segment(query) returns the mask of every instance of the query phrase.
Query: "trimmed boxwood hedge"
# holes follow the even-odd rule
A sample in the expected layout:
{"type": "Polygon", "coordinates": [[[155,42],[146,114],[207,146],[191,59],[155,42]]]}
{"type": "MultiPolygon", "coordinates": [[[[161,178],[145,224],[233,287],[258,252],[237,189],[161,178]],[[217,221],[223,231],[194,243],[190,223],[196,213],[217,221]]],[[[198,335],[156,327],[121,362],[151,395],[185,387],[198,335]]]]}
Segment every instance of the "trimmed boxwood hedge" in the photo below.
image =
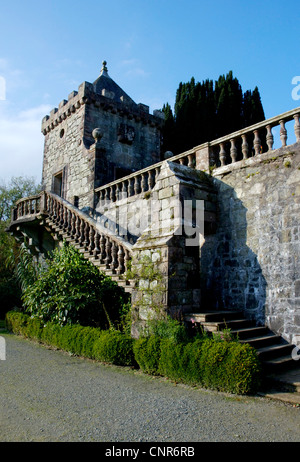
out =
{"type": "Polygon", "coordinates": [[[154,375],[162,375],[178,382],[239,394],[257,393],[261,383],[261,365],[256,352],[249,344],[243,344],[236,341],[217,341],[212,338],[197,338],[193,340],[178,342],[171,338],[162,338],[156,335],[152,335],[135,340],[123,332],[115,330],[102,330],[98,328],[82,326],[77,324],[63,326],[49,322],[44,326],[41,320],[19,312],[7,312],[5,321],[7,329],[15,333],[72,353],[73,354],[117,365],[139,367],[143,372],[154,375]]]}

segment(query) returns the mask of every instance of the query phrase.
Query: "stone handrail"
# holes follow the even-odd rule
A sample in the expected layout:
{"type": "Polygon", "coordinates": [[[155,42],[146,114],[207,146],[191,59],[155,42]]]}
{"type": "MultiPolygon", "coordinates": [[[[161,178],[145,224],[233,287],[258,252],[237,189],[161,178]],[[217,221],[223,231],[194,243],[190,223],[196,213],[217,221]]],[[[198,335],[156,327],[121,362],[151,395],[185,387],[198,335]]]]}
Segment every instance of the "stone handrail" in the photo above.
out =
{"type": "MultiPolygon", "coordinates": [[[[296,141],[300,142],[300,108],[297,108],[280,115],[263,121],[212,141],[202,144],[180,154],[168,158],[171,162],[176,162],[191,168],[201,169],[197,156],[202,152],[207,154],[207,170],[210,166],[219,167],[244,159],[262,154],[264,148],[263,144],[266,145],[267,152],[273,150],[274,138],[271,130],[276,126],[280,126],[280,138],[283,147],[287,145],[287,132],[285,124],[294,119],[295,123],[294,129],[296,137],[296,141]]],[[[148,167],[133,173],[125,177],[102,186],[95,189],[96,201],[100,206],[150,190],[154,187],[163,162],[162,161],[148,167]]]]}
{"type": "MultiPolygon", "coordinates": [[[[113,202],[142,193],[152,190],[155,185],[163,163],[165,161],[161,161],[148,167],[133,173],[125,177],[94,189],[96,196],[96,203],[101,206],[113,202]]],[[[169,158],[168,160],[193,168],[196,166],[196,150],[194,149],[169,158]]]]}
{"type": "Polygon", "coordinates": [[[294,119],[295,123],[294,128],[297,143],[300,141],[300,125],[299,121],[300,113],[300,107],[263,121],[207,143],[209,148],[210,160],[210,165],[223,166],[229,163],[234,163],[238,160],[246,159],[253,156],[257,156],[265,152],[272,151],[274,143],[274,138],[272,130],[275,126],[280,126],[280,138],[282,147],[287,146],[287,132],[285,124],[294,119]]]}
{"type": "Polygon", "coordinates": [[[42,192],[41,194],[21,199],[17,202],[12,214],[12,221],[16,221],[40,215],[44,215],[48,216],[52,224],[55,225],[59,233],[68,235],[72,239],[90,255],[99,260],[101,264],[105,264],[106,268],[111,270],[117,274],[122,274],[126,271],[131,251],[131,244],[119,237],[115,235],[62,198],[50,192],[42,192]]]}

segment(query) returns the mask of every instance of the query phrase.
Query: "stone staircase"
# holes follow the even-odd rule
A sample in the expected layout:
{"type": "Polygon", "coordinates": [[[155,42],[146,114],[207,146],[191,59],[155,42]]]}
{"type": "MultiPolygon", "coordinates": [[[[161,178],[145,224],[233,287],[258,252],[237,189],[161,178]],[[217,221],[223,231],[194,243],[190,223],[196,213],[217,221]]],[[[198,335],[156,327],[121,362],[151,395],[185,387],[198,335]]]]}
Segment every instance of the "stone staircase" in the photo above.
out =
{"type": "Polygon", "coordinates": [[[27,239],[30,248],[38,252],[46,250],[39,248],[39,229],[44,228],[54,241],[65,240],[77,249],[91,262],[112,279],[127,292],[131,293],[136,282],[126,279],[127,264],[130,259],[132,245],[109,230],[105,228],[79,209],[55,194],[43,191],[41,194],[19,200],[13,210],[12,220],[8,230],[13,233],[16,239],[21,240],[27,239]]]}
{"type": "Polygon", "coordinates": [[[124,288],[125,292],[131,293],[135,285],[135,281],[126,279],[125,274],[120,273],[112,262],[105,261],[107,257],[101,258],[98,253],[94,253],[94,249],[89,249],[86,243],[80,241],[73,236],[71,236],[69,232],[65,231],[58,226],[52,222],[51,218],[46,218],[45,220],[47,229],[52,235],[56,239],[64,240],[74,247],[88,260],[95,266],[99,268],[99,270],[103,272],[119,285],[119,286],[124,288]]]}
{"type": "Polygon", "coordinates": [[[221,331],[225,329],[230,329],[230,333],[238,338],[238,341],[242,343],[248,343],[256,349],[258,356],[262,363],[263,369],[266,374],[279,373],[299,366],[299,361],[295,361],[292,357],[291,353],[295,346],[290,344],[279,335],[274,333],[267,326],[257,326],[254,321],[245,319],[243,313],[239,311],[207,311],[196,313],[185,313],[184,320],[190,331],[193,325],[202,328],[206,331],[212,333],[221,331]]]}

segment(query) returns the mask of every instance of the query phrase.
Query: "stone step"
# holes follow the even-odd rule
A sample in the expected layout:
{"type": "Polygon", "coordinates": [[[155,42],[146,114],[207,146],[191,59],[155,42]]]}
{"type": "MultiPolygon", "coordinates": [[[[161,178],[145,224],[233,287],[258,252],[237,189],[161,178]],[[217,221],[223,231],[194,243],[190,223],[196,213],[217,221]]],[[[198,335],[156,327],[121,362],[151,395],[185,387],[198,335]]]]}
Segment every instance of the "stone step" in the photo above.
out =
{"type": "Polygon", "coordinates": [[[276,344],[282,341],[282,337],[279,335],[269,332],[267,335],[252,337],[247,338],[243,340],[238,340],[242,343],[248,343],[256,349],[265,347],[267,346],[276,344]]]}
{"type": "Polygon", "coordinates": [[[278,344],[270,345],[265,347],[257,348],[257,352],[260,359],[264,361],[267,360],[275,358],[279,356],[283,356],[290,355],[294,347],[293,345],[286,343],[280,343],[278,344]]]}
{"type": "Polygon", "coordinates": [[[199,313],[195,313],[189,312],[184,314],[184,318],[187,322],[191,321],[203,323],[201,322],[222,322],[243,317],[243,313],[240,311],[206,311],[204,312],[199,313]]]}
{"type": "Polygon", "coordinates": [[[253,322],[245,319],[239,319],[235,320],[229,320],[226,322],[201,322],[201,326],[207,331],[212,332],[217,332],[226,329],[236,330],[239,328],[244,328],[248,327],[253,326],[253,322]]]}
{"type": "Polygon", "coordinates": [[[258,337],[267,334],[270,330],[266,327],[262,326],[260,327],[253,327],[231,330],[231,333],[235,336],[237,336],[239,340],[245,340],[249,338],[258,337]]]}
{"type": "Polygon", "coordinates": [[[297,366],[297,361],[293,360],[291,354],[287,354],[289,355],[280,356],[267,360],[262,361],[266,372],[277,371],[283,371],[288,369],[292,369],[297,366]]]}

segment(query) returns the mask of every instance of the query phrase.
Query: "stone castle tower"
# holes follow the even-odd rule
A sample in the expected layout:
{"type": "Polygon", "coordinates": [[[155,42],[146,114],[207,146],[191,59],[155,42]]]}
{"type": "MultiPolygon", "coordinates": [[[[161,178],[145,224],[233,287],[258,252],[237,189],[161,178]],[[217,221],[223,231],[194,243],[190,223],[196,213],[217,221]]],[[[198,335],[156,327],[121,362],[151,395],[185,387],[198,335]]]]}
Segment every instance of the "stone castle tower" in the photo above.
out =
{"type": "Polygon", "coordinates": [[[43,185],[44,190],[55,193],[81,209],[86,208],[94,208],[94,189],[131,173],[160,161],[161,130],[163,122],[163,115],[161,111],[154,111],[153,115],[149,113],[149,107],[143,104],[137,104],[109,77],[105,60],[99,76],[93,83],[84,82],[79,86],[78,91],[74,91],[68,96],[68,100],[64,100],[46,116],[42,119],[42,133],[44,134],[43,185]]]}

